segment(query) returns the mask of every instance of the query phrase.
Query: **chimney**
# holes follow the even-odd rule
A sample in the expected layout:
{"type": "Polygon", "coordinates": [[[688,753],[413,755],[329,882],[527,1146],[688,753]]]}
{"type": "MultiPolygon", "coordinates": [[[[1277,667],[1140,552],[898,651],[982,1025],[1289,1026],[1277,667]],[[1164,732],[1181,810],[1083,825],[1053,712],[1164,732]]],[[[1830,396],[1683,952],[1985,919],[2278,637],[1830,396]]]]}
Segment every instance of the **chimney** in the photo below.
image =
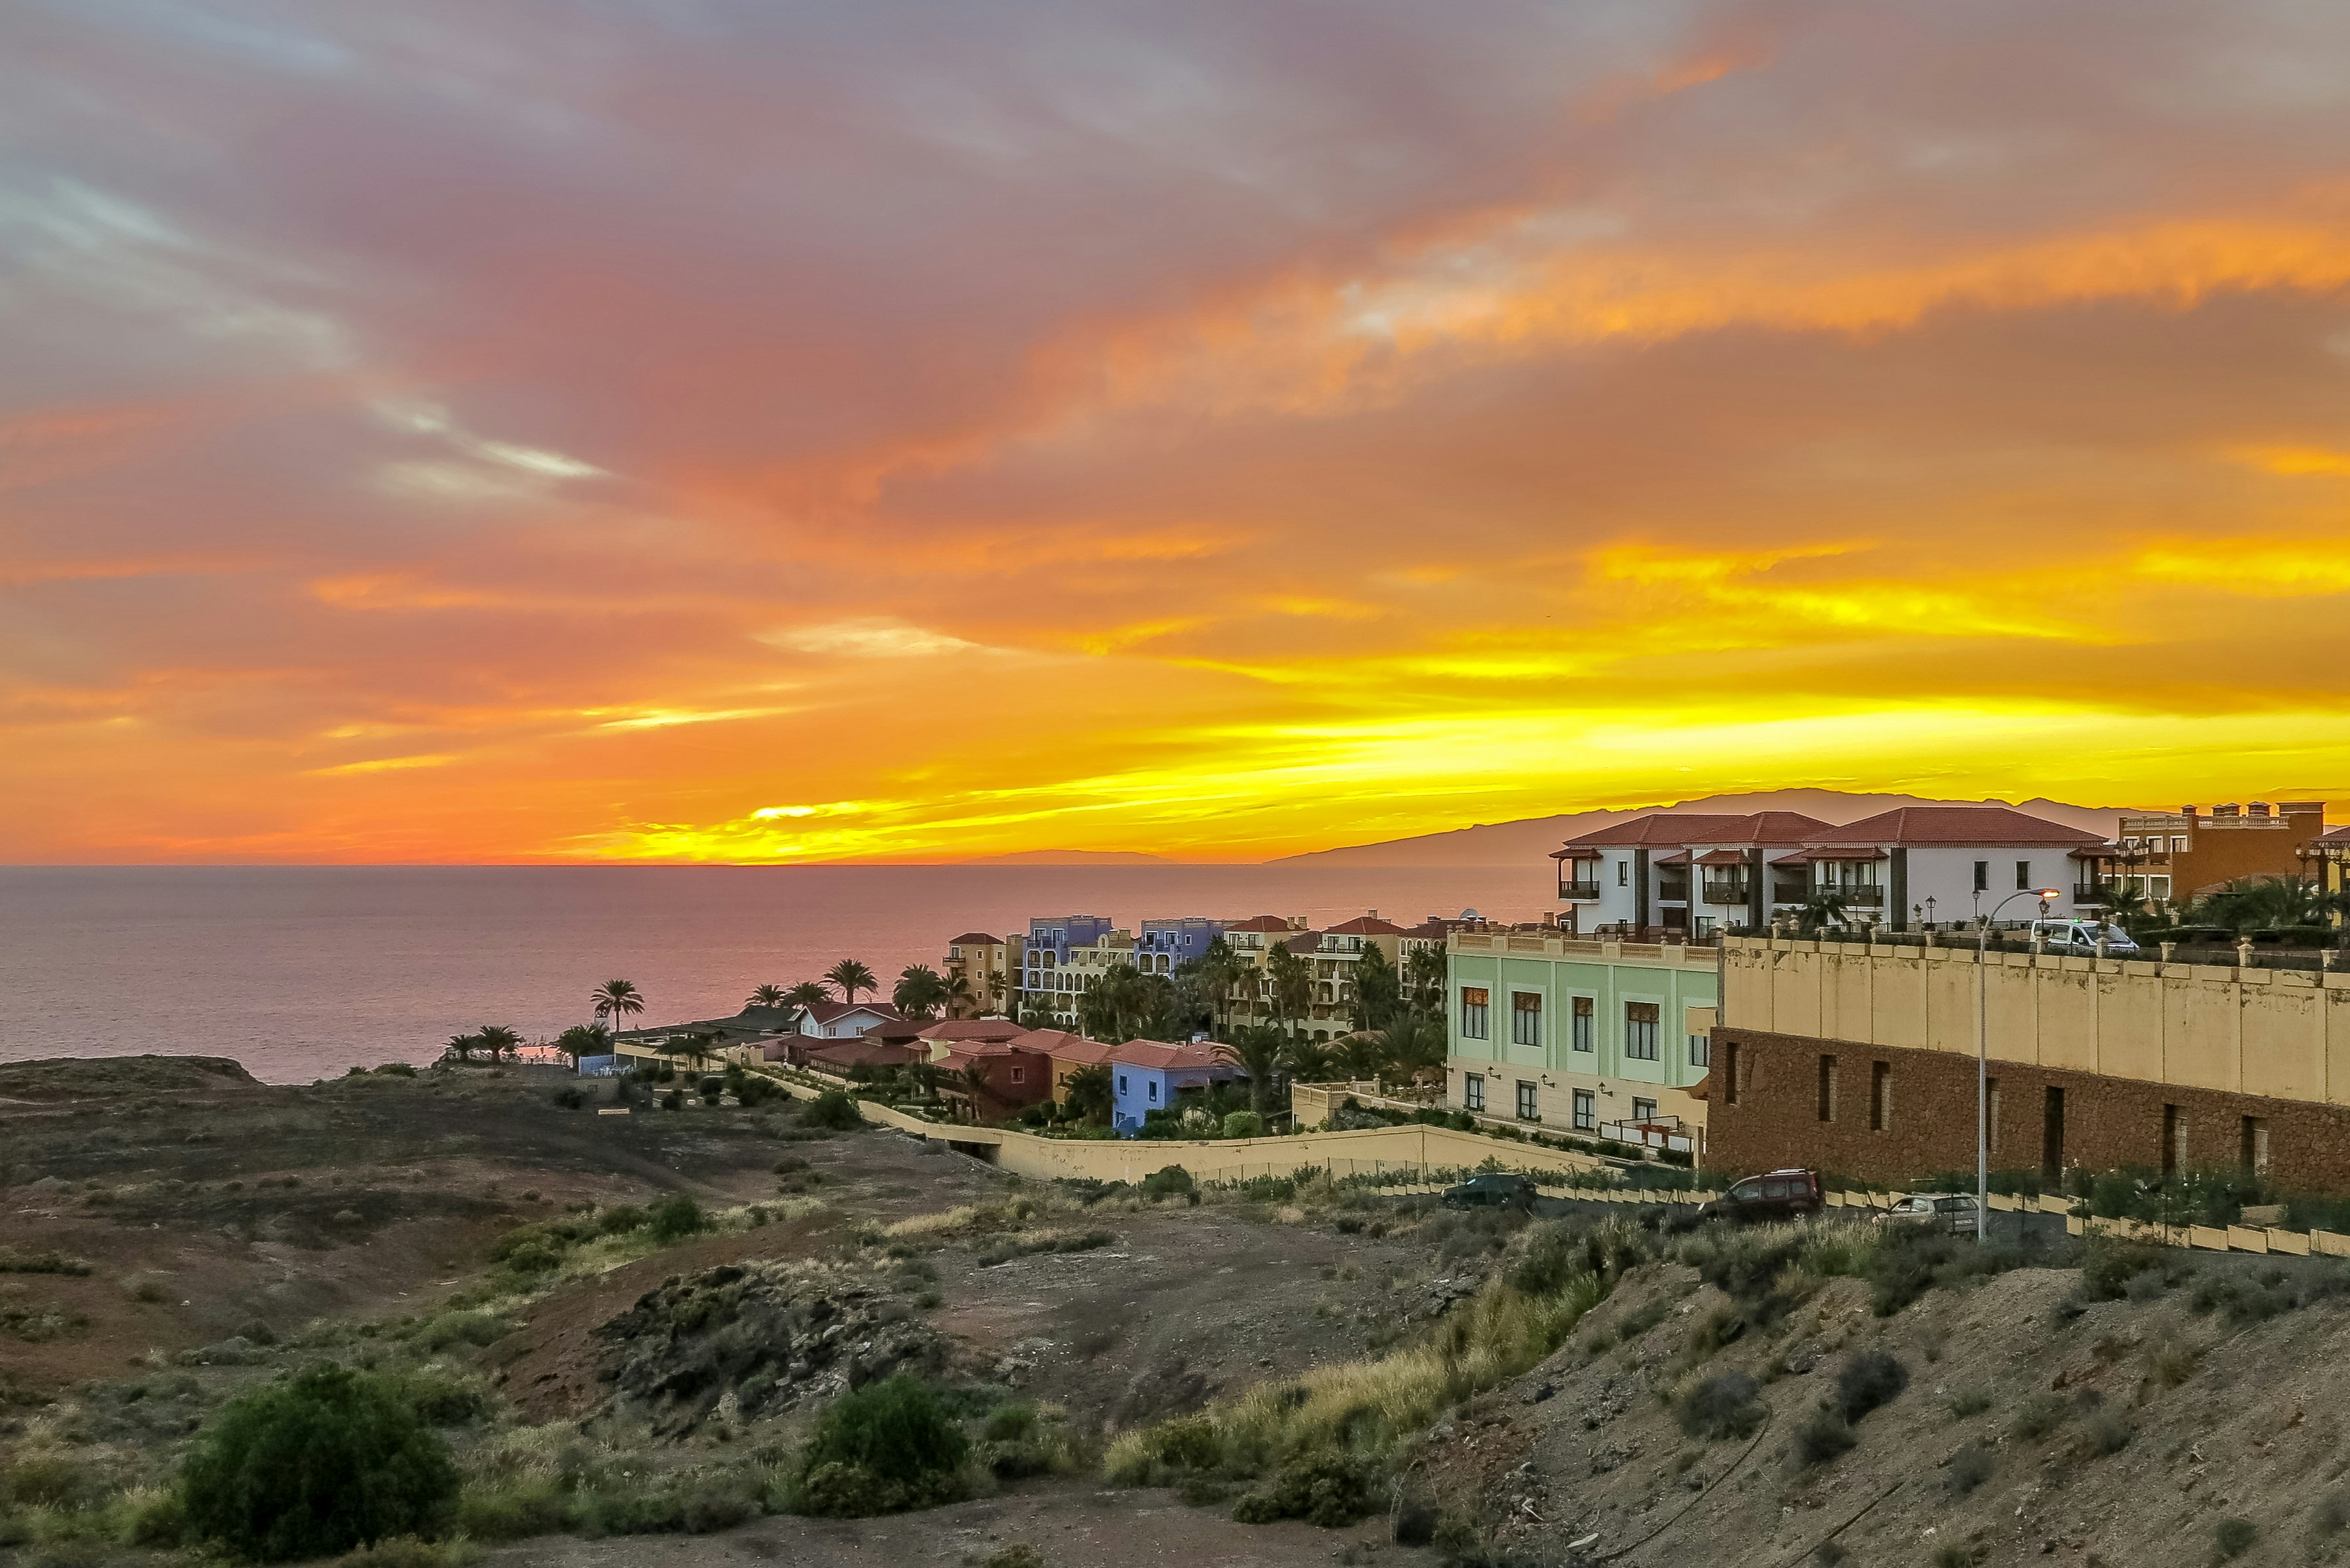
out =
{"type": "Polygon", "coordinates": [[[2234,819],[2241,815],[2241,806],[2234,803],[2224,804],[2215,805],[2212,814],[2213,820],[2234,819]]]}

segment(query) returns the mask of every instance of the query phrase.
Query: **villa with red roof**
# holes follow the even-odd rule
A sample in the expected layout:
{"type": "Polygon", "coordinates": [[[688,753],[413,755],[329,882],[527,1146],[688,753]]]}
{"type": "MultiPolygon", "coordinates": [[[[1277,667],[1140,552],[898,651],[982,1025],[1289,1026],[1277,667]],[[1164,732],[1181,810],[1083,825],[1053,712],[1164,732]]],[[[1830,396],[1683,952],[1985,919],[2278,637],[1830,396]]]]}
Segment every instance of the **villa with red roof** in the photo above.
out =
{"type": "Polygon", "coordinates": [[[1217,1083],[1245,1081],[1247,1076],[1229,1047],[1212,1043],[1173,1044],[1134,1039],[1111,1049],[1108,1058],[1113,1080],[1112,1127],[1122,1137],[1137,1135],[1150,1112],[1177,1109],[1180,1096],[1217,1083]]]}

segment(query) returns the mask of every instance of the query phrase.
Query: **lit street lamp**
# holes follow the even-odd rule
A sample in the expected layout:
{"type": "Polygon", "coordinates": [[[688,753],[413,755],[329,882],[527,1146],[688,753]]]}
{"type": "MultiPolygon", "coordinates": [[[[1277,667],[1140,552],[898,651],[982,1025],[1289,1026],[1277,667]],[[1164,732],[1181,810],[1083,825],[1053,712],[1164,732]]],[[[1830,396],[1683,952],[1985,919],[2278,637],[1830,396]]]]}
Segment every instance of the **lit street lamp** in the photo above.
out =
{"type": "Polygon", "coordinates": [[[1987,945],[1989,929],[2002,909],[2019,898],[2038,897],[2043,915],[2050,900],[2058,897],[2058,888],[2022,889],[2001,901],[1988,917],[1980,918],[1978,935],[1979,1017],[1978,1091],[1978,1174],[1976,1230],[1978,1245],[1988,1245],[1988,1138],[1987,1066],[1988,1011],[1987,986],[1987,945]]]}

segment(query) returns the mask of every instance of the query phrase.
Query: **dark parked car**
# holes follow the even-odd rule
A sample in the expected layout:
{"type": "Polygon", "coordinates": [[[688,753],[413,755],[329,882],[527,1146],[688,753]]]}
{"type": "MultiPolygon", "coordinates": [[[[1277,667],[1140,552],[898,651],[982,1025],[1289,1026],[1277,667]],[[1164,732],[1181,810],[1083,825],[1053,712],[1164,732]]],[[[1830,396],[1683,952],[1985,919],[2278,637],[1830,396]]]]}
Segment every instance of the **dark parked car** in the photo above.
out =
{"type": "Polygon", "coordinates": [[[1700,1220],[1720,1218],[1740,1222],[1787,1220],[1816,1213],[1825,1206],[1818,1172],[1806,1168],[1788,1168],[1765,1173],[1736,1182],[1726,1193],[1700,1207],[1693,1218],[1700,1220]]]}
{"type": "Polygon", "coordinates": [[[1440,1196],[1440,1200],[1447,1208],[1497,1207],[1531,1209],[1537,1195],[1534,1182],[1522,1175],[1491,1173],[1479,1175],[1445,1189],[1440,1196]]]}

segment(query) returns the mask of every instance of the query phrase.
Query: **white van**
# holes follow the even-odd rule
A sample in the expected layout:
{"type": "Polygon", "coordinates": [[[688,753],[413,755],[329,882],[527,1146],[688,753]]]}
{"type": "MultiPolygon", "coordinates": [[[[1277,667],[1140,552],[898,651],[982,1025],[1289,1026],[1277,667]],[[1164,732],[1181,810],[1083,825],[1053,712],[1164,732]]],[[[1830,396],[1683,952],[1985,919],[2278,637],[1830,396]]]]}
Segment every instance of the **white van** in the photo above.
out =
{"type": "Polygon", "coordinates": [[[2132,957],[2141,952],[2138,946],[2123,928],[2092,919],[2042,919],[2032,922],[2030,935],[2049,952],[2084,956],[2096,954],[2101,938],[2107,956],[2132,957]]]}

